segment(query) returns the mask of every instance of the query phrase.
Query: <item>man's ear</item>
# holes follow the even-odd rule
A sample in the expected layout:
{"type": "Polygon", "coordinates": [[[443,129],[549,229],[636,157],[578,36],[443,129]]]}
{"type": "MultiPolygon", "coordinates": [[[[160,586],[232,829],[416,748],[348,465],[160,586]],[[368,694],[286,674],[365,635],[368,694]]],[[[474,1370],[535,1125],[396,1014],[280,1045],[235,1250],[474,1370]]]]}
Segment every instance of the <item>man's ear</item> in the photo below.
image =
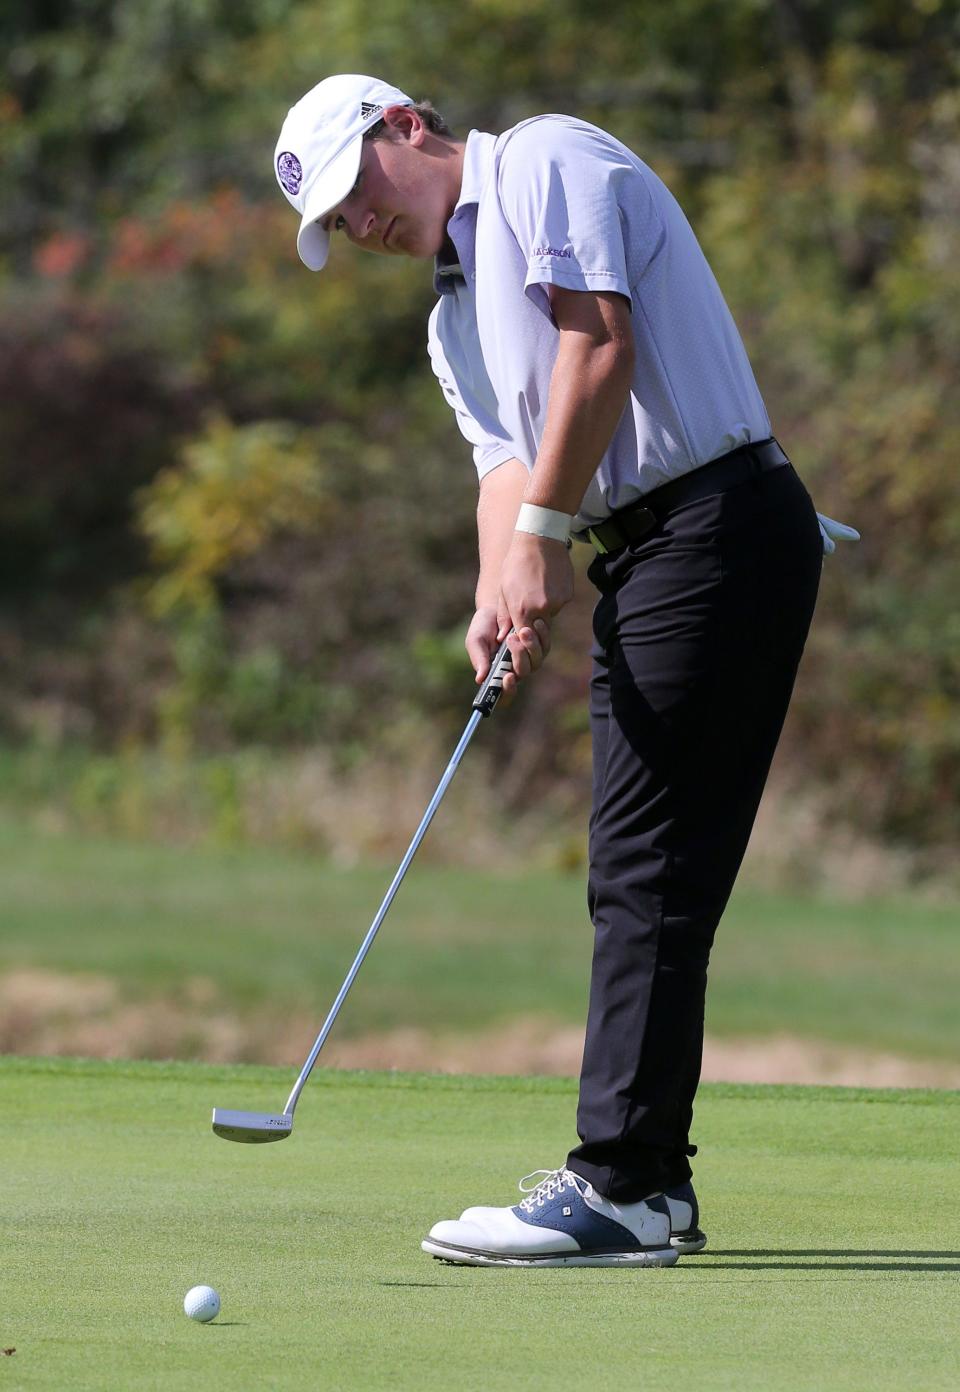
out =
{"type": "Polygon", "coordinates": [[[403,105],[396,105],[385,108],[382,114],[382,118],[393,138],[404,140],[415,146],[421,145],[427,132],[427,128],[420,114],[411,107],[403,105]]]}

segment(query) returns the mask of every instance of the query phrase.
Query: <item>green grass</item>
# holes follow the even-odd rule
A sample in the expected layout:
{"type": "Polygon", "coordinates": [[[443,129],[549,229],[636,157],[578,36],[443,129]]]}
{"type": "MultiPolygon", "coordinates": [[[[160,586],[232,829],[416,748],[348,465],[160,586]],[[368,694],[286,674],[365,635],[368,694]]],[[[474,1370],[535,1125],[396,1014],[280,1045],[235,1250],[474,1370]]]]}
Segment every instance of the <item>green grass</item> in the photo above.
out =
{"type": "Polygon", "coordinates": [[[453,1387],[498,1392],[553,1392],[556,1388],[676,1386],[686,1392],[860,1392],[916,1386],[953,1391],[960,1379],[955,1330],[960,1248],[954,1145],[960,1114],[959,1093],[714,1086],[704,1088],[697,1115],[697,1181],[710,1248],[667,1271],[481,1270],[444,1267],[421,1254],[418,1242],[432,1221],[473,1202],[511,1202],[515,1178],[536,1167],[559,1164],[572,1138],[575,1090],[567,1080],[455,1078],[320,1072],[310,1081],[291,1140],[271,1147],[229,1146],[208,1130],[211,1105],[276,1109],[291,1079],[283,1070],[0,1058],[0,1099],[4,1116],[0,1344],[17,1352],[0,1360],[0,1387],[12,1389],[165,1389],[335,1389],[339,1392],[425,1392],[453,1387]],[[218,1323],[198,1327],[180,1313],[182,1294],[199,1281],[216,1285],[224,1302],[218,1323]]]}
{"type": "MultiPolygon", "coordinates": [[[[390,881],[395,866],[338,869],[309,857],[270,850],[188,850],[69,837],[41,836],[0,821],[0,971],[27,964],[64,972],[95,972],[118,978],[130,998],[177,992],[189,976],[214,982],[222,1005],[233,1010],[301,1007],[319,1015],[325,1012],[390,881]]],[[[782,1032],[919,1056],[955,1058],[960,1047],[960,956],[956,951],[959,909],[892,901],[848,903],[743,892],[736,896],[719,931],[711,972],[708,1027],[716,1035],[782,1032]]],[[[585,1014],[592,931],[586,916],[582,877],[537,872],[522,876],[438,868],[418,861],[408,876],[337,1027],[340,1036],[402,1025],[476,1030],[517,1014],[538,1014],[580,1024],[585,1014]]]]}

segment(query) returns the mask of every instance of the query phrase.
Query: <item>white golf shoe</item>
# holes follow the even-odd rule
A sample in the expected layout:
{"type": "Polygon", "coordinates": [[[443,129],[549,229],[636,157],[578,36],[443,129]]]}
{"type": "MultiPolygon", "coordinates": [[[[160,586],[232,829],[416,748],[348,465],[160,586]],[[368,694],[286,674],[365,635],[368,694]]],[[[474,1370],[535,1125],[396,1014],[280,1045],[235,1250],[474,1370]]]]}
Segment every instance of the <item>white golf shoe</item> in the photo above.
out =
{"type": "Polygon", "coordinates": [[[664,1191],[664,1196],[669,1210],[671,1223],[670,1244],[681,1254],[692,1254],[703,1250],[707,1243],[707,1237],[699,1227],[699,1207],[692,1184],[688,1181],[684,1184],[664,1191]]]}
{"type": "Polygon", "coordinates": [[[566,1168],[536,1171],[519,1182],[526,1196],[516,1207],[472,1207],[464,1211],[460,1219],[437,1222],[421,1245],[423,1251],[440,1260],[457,1264],[511,1266],[672,1266],[680,1254],[670,1241],[671,1221],[667,1204],[661,1194],[636,1203],[620,1204],[605,1198],[587,1181],[566,1168]]]}

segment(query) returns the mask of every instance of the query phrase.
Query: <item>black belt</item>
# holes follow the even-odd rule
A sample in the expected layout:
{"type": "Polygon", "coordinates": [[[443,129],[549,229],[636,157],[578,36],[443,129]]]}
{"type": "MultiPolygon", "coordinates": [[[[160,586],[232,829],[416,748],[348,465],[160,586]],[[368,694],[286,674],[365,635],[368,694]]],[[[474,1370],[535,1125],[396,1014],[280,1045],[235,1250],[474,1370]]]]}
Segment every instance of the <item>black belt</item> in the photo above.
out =
{"type": "Polygon", "coordinates": [[[791,463],[775,439],[771,438],[760,443],[744,445],[652,490],[634,503],[613,513],[608,518],[578,535],[578,539],[591,542],[600,555],[615,551],[648,534],[675,508],[711,495],[746,481],[757,474],[771,471],[791,463]]]}

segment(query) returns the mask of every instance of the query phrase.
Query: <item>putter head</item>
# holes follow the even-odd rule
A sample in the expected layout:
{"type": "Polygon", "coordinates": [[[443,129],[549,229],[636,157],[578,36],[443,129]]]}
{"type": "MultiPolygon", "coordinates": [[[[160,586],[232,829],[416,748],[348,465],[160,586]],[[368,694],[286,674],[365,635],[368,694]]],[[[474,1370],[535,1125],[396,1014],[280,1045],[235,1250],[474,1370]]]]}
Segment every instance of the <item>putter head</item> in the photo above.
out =
{"type": "Polygon", "coordinates": [[[243,1143],[265,1143],[284,1139],[290,1135],[293,1122],[292,1113],[272,1114],[213,1108],[212,1129],[221,1138],[243,1143]]]}

